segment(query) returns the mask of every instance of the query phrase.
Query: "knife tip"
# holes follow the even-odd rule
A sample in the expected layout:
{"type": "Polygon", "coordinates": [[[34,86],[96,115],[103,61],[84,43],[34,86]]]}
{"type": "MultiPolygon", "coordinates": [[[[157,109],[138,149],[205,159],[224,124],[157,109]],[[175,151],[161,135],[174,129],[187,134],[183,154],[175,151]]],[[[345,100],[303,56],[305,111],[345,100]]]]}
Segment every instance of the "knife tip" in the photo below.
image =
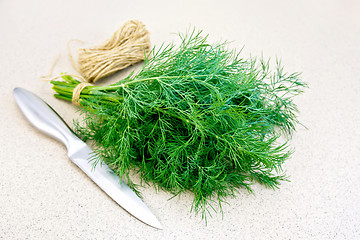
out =
{"type": "Polygon", "coordinates": [[[153,227],[160,230],[163,230],[163,227],[159,221],[156,221],[158,222],[154,222],[154,223],[150,225],[153,227]]]}

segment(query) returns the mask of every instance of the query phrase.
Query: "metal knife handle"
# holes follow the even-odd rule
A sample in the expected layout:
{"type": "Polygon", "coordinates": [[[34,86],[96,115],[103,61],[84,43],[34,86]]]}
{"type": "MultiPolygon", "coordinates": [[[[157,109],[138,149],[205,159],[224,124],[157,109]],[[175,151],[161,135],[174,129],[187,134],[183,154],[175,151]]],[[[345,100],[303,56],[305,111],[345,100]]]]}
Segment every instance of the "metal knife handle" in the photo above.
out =
{"type": "Polygon", "coordinates": [[[12,91],[16,102],[22,112],[32,125],[41,131],[54,138],[62,142],[66,147],[70,154],[72,143],[76,142],[81,141],[70,129],[60,116],[46,103],[36,95],[22,88],[16,88],[12,91]]]}

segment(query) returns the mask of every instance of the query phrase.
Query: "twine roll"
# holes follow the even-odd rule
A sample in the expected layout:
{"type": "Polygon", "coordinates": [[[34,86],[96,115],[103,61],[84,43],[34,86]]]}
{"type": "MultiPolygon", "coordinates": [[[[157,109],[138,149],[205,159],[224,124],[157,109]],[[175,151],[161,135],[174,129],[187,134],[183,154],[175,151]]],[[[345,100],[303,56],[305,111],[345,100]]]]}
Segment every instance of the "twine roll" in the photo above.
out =
{"type": "Polygon", "coordinates": [[[96,47],[79,49],[78,56],[78,64],[76,65],[69,51],[70,58],[75,69],[77,69],[87,82],[95,82],[100,79],[110,75],[118,71],[145,59],[145,58],[150,52],[151,45],[149,33],[142,22],[137,20],[131,20],[127,22],[117,31],[113,35],[104,45],[96,47]]]}

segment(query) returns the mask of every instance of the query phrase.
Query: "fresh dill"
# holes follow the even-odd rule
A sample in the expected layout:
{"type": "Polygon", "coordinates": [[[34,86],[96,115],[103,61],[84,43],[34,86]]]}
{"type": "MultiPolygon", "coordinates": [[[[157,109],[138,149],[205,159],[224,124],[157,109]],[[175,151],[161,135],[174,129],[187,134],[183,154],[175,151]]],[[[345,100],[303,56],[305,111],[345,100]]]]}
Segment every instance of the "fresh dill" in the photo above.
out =
{"type": "MultiPolygon", "coordinates": [[[[179,34],[181,41],[179,47],[174,44],[163,45],[157,50],[153,49],[140,71],[132,74],[114,84],[106,86],[88,86],[81,92],[80,101],[84,118],[76,127],[76,132],[85,139],[93,140],[97,145],[96,151],[104,162],[109,166],[134,189],[138,191],[138,186],[130,179],[130,170],[136,170],[144,182],[153,183],[155,187],[171,192],[176,196],[185,192],[192,192],[194,196],[193,205],[191,209],[205,217],[222,204],[229,197],[234,197],[239,188],[244,188],[251,192],[251,185],[255,180],[271,188],[277,188],[280,182],[287,179],[281,167],[294,150],[289,147],[287,138],[281,143],[280,139],[282,135],[290,136],[298,123],[297,116],[297,108],[293,101],[294,97],[302,93],[306,85],[300,78],[298,73],[288,74],[283,72],[283,68],[278,61],[273,71],[268,60],[250,58],[244,59],[235,51],[228,51],[226,43],[210,44],[200,31],[194,31],[187,34],[179,34]]],[[[81,82],[68,75],[64,75],[62,81],[51,81],[56,92],[55,97],[71,101],[73,89],[81,82]]]]}

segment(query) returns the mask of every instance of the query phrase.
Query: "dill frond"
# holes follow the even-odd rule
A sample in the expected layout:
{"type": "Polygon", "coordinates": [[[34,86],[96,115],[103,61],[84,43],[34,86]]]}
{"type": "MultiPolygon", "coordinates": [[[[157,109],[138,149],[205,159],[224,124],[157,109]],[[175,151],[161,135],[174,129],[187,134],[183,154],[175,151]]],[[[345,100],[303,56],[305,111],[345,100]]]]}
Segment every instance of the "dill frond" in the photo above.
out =
{"type": "MultiPolygon", "coordinates": [[[[194,31],[188,34],[179,35],[182,41],[178,47],[173,44],[163,45],[158,50],[154,49],[138,74],[133,73],[116,83],[108,86],[88,86],[81,92],[80,99],[84,120],[76,126],[76,131],[85,139],[93,140],[98,146],[96,151],[104,162],[109,166],[134,189],[139,190],[129,176],[131,169],[135,169],[140,175],[143,181],[154,184],[156,188],[172,192],[174,196],[191,191],[194,195],[192,210],[206,218],[210,212],[225,203],[228,197],[233,197],[241,187],[251,192],[251,185],[255,180],[271,188],[277,188],[281,181],[287,180],[281,167],[293,151],[287,141],[280,143],[280,137],[284,135],[290,137],[298,122],[296,114],[298,110],[293,101],[294,97],[302,93],[306,85],[300,78],[298,73],[286,74],[278,60],[274,70],[270,69],[270,61],[251,58],[243,59],[238,52],[226,50],[226,43],[210,44],[200,31],[194,31]]],[[[71,101],[72,91],[80,82],[69,75],[63,75],[63,81],[52,81],[55,97],[71,101]]]]}

